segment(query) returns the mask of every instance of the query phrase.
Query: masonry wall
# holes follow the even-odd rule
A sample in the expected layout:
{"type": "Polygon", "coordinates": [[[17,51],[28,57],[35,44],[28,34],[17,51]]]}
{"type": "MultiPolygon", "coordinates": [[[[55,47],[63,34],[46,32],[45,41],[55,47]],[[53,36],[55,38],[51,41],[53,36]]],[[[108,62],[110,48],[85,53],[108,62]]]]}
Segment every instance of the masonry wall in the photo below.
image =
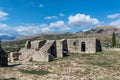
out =
{"type": "Polygon", "coordinates": [[[40,40],[42,41],[38,40],[35,40],[37,41],[32,41],[31,44],[31,48],[36,49],[40,49],[46,42],[46,40],[40,40]]]}
{"type": "Polygon", "coordinates": [[[63,46],[62,41],[64,40],[56,40],[56,45],[57,57],[63,57],[63,53],[62,46],[63,46]]]}
{"type": "Polygon", "coordinates": [[[27,41],[25,47],[20,50],[20,53],[23,55],[20,55],[20,60],[27,61],[31,60],[34,61],[52,61],[54,58],[59,57],[63,57],[68,55],[68,53],[94,53],[101,50],[101,48],[100,41],[94,38],[77,38],[75,39],[68,39],[64,40],[66,39],[58,40],[42,40],[40,41],[38,40],[30,42],[31,41],[27,41]]]}
{"type": "Polygon", "coordinates": [[[57,57],[63,57],[68,55],[68,49],[67,40],[63,39],[61,40],[56,40],[56,45],[57,57]]]}
{"type": "Polygon", "coordinates": [[[94,38],[78,38],[76,39],[67,39],[68,49],[69,52],[72,53],[95,53],[96,51],[96,39],[94,38]],[[80,50],[82,49],[82,45],[80,44],[85,43],[85,51],[80,50]]]}
{"type": "Polygon", "coordinates": [[[19,60],[22,61],[47,61],[48,63],[49,59],[49,53],[45,52],[47,53],[44,52],[44,53],[40,51],[33,49],[24,49],[24,47],[22,51],[19,51],[23,54],[19,56],[19,60]]]}

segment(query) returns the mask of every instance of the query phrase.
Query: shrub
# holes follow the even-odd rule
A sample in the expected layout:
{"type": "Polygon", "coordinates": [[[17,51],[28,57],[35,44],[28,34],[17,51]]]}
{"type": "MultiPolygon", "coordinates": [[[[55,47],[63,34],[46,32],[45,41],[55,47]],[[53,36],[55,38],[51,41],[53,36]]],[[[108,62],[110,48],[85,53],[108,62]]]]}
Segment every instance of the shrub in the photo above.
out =
{"type": "Polygon", "coordinates": [[[31,74],[42,75],[46,75],[50,73],[49,71],[40,69],[41,70],[29,70],[19,69],[20,72],[25,73],[31,74]]]}

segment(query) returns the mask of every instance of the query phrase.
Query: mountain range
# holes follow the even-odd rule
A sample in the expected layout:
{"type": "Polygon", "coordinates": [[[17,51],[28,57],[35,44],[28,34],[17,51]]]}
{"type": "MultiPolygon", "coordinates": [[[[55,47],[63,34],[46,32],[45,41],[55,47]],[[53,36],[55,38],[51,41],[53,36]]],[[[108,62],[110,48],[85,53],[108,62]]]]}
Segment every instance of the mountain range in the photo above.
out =
{"type": "Polygon", "coordinates": [[[90,37],[94,37],[100,40],[102,44],[107,44],[107,45],[111,44],[112,38],[112,33],[115,32],[116,36],[116,41],[119,46],[120,42],[120,28],[113,26],[101,26],[94,28],[87,31],[80,31],[73,33],[69,32],[63,33],[54,33],[38,34],[30,36],[20,37],[22,38],[17,38],[13,36],[9,36],[5,35],[0,36],[1,39],[2,37],[2,40],[6,40],[8,41],[3,41],[2,44],[4,48],[16,48],[20,47],[19,48],[23,47],[27,39],[28,40],[32,40],[30,41],[34,40],[38,40],[53,39],[61,39],[65,38],[63,39],[72,38],[81,38],[85,37],[83,38],[88,37],[88,38],[90,37]]]}

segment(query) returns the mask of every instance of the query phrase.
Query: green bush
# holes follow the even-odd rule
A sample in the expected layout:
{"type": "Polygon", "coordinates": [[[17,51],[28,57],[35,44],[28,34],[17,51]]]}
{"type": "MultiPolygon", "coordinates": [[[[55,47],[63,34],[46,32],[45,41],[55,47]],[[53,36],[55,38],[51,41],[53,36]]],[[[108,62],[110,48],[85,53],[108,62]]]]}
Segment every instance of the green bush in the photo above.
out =
{"type": "Polygon", "coordinates": [[[25,73],[31,74],[42,75],[46,75],[50,73],[50,72],[46,70],[41,70],[43,69],[39,70],[29,70],[19,69],[20,72],[25,73]]]}
{"type": "Polygon", "coordinates": [[[0,79],[1,80],[16,80],[16,78],[3,78],[5,79],[0,79]]]}

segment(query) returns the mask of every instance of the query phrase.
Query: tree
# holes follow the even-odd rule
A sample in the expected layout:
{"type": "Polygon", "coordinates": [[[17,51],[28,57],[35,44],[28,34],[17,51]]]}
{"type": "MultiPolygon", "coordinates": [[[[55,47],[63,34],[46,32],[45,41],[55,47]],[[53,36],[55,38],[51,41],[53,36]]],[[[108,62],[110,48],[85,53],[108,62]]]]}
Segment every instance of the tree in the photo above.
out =
{"type": "Polygon", "coordinates": [[[114,31],[112,34],[112,47],[115,47],[116,45],[116,36],[114,31]]]}

